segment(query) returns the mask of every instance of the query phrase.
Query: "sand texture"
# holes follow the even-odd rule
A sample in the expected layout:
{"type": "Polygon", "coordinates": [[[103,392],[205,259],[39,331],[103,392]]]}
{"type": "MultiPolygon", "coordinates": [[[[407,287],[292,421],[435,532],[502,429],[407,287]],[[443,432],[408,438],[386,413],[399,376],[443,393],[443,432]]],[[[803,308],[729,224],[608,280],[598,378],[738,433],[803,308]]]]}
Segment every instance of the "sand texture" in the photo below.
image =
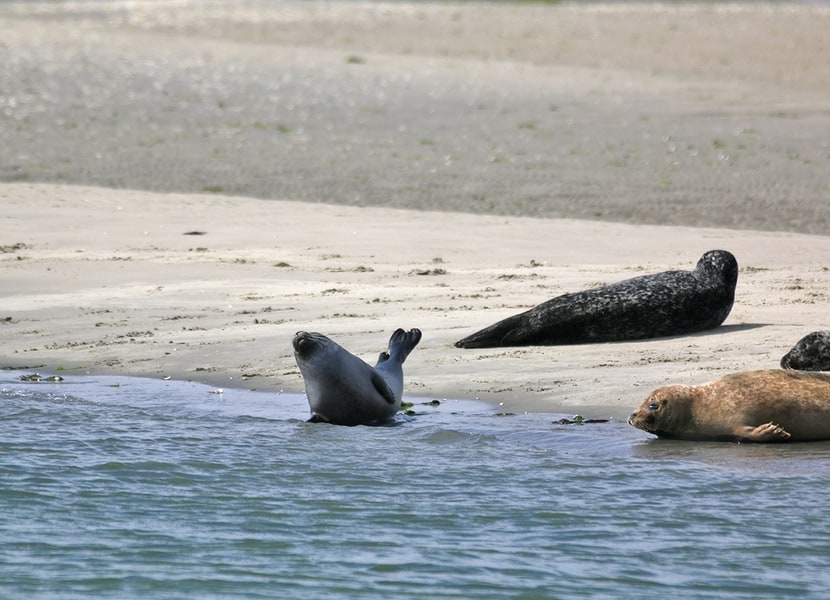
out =
{"type": "Polygon", "coordinates": [[[371,362],[396,327],[420,327],[425,337],[406,363],[407,393],[427,396],[476,398],[505,403],[513,410],[593,405],[633,408],[651,388],[669,381],[701,382],[736,369],[772,367],[799,337],[827,322],[830,238],[797,234],[654,226],[353,207],[200,195],[177,195],[49,185],[7,184],[1,188],[3,237],[16,242],[2,253],[4,359],[14,365],[85,366],[87,370],[175,377],[265,389],[301,391],[303,385],[289,344],[295,330],[319,330],[371,362]],[[696,335],[639,342],[483,350],[454,349],[453,342],[477,329],[555,295],[670,268],[691,269],[704,250],[728,247],[741,262],[735,307],[722,327],[696,335]]]}
{"type": "Polygon", "coordinates": [[[830,8],[805,4],[569,4],[294,2],[0,3],[0,205],[0,326],[3,364],[195,379],[272,390],[302,390],[289,341],[299,328],[324,332],[369,361],[374,359],[395,327],[421,327],[425,338],[406,363],[407,393],[435,397],[477,397],[518,410],[599,407],[625,414],[653,387],[669,381],[699,383],[732,370],[772,367],[802,334],[828,327],[830,222],[830,8]],[[457,350],[451,343],[483,326],[557,295],[668,268],[691,269],[703,252],[717,247],[733,251],[741,267],[734,309],[722,327],[704,334],[644,342],[489,350],[457,350]]]}

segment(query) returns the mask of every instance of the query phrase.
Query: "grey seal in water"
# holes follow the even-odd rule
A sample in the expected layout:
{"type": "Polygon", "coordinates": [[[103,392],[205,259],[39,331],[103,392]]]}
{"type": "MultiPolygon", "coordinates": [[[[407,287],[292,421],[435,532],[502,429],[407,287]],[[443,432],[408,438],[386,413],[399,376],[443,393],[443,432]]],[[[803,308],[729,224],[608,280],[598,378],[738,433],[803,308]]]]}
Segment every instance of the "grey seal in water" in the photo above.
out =
{"type": "Polygon", "coordinates": [[[771,442],[830,440],[830,377],[824,374],[787,371],[775,369],[732,373],[701,385],[667,385],[654,390],[628,419],[628,424],[660,437],[689,440],[771,442]]]}
{"type": "Polygon", "coordinates": [[[830,371],[830,331],[823,330],[812,332],[801,338],[789,352],[783,356],[780,362],[780,366],[785,369],[789,369],[813,371],[830,371]]]}
{"type": "Polygon", "coordinates": [[[374,368],[321,333],[297,332],[293,339],[295,358],[304,380],[308,400],[312,414],[311,420],[349,426],[374,423],[390,419],[400,408],[403,389],[403,374],[402,365],[421,338],[421,330],[415,329],[406,332],[400,328],[391,335],[387,351],[381,352],[374,368]]]}
{"type": "Polygon", "coordinates": [[[732,308],[739,267],[734,256],[725,250],[713,250],[703,254],[693,271],[669,271],[627,279],[610,285],[555,297],[525,312],[506,318],[455,343],[459,348],[477,348],[507,346],[574,344],[630,340],[686,334],[716,327],[724,321],[732,308]]]}

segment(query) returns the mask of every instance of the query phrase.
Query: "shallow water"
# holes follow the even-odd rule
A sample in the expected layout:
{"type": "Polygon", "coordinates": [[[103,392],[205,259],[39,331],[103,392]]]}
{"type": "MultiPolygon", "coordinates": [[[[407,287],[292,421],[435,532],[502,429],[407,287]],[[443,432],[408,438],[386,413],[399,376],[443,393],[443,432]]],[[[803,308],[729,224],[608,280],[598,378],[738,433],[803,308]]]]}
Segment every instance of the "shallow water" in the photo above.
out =
{"type": "Polygon", "coordinates": [[[23,383],[16,372],[0,373],[0,598],[429,598],[730,597],[737,598],[826,597],[830,584],[830,521],[827,508],[830,485],[830,443],[777,446],[684,443],[655,440],[621,422],[586,425],[555,425],[558,414],[499,416],[493,408],[470,402],[444,401],[438,409],[418,404],[416,417],[400,417],[393,427],[351,428],[305,423],[307,407],[304,396],[231,390],[219,394],[200,384],[130,378],[68,376],[62,383],[23,383]]]}

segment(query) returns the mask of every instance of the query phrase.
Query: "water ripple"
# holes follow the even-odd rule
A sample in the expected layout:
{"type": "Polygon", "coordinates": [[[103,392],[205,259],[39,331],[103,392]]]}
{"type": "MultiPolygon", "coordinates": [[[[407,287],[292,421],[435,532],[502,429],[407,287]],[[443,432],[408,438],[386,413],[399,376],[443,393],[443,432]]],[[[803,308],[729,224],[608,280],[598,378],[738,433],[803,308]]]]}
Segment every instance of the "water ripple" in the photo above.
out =
{"type": "Polygon", "coordinates": [[[11,598],[171,598],[269,598],[277,595],[294,598],[424,598],[682,597],[701,598],[822,597],[829,584],[830,529],[825,512],[830,479],[830,443],[779,446],[673,443],[651,440],[620,422],[581,426],[556,424],[554,415],[499,416],[477,404],[427,409],[393,427],[339,427],[302,422],[308,409],[303,398],[227,390],[222,399],[205,401],[204,390],[173,382],[121,379],[121,388],[104,378],[70,378],[59,388],[15,383],[12,375],[5,375],[0,394],[0,420],[5,425],[0,454],[0,596],[11,598]]]}

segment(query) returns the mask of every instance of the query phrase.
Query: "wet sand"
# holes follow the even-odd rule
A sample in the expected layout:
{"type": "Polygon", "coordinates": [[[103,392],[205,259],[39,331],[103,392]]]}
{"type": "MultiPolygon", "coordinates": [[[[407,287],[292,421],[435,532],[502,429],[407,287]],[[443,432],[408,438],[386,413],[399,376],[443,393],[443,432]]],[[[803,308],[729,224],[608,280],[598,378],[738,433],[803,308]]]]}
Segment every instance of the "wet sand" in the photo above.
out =
{"type": "Polygon", "coordinates": [[[374,361],[395,328],[421,327],[425,337],[406,362],[407,393],[421,396],[471,398],[505,403],[506,410],[550,410],[600,405],[628,412],[654,387],[670,381],[697,383],[734,370],[776,367],[780,358],[800,336],[825,324],[830,295],[830,237],[785,233],[618,224],[601,222],[354,207],[242,198],[167,194],[39,184],[7,184],[1,187],[3,239],[15,241],[0,257],[5,292],[0,316],[4,364],[41,368],[83,367],[82,372],[125,373],[203,381],[218,385],[301,392],[303,386],[289,343],[296,330],[322,331],[368,361],[374,361]],[[481,350],[458,350],[452,343],[479,328],[556,295],[665,269],[691,269],[704,250],[728,247],[741,264],[735,307],[722,327],[696,335],[639,342],[481,350]]]}
{"type": "Polygon", "coordinates": [[[300,391],[303,385],[291,356],[290,337],[298,328],[325,332],[370,361],[395,327],[421,327],[426,337],[407,363],[408,393],[436,397],[477,397],[521,410],[609,406],[624,414],[652,388],[667,381],[699,383],[731,370],[773,367],[799,336],[826,326],[830,214],[829,10],[813,5],[554,5],[260,2],[202,4],[138,2],[107,7],[82,3],[0,5],[0,41],[7,67],[0,72],[0,201],[2,363],[194,379],[225,385],[300,391]],[[705,334],[645,342],[501,350],[458,350],[451,342],[489,323],[558,294],[667,268],[691,268],[704,250],[731,249],[741,265],[735,308],[723,327],[705,334]]]}

